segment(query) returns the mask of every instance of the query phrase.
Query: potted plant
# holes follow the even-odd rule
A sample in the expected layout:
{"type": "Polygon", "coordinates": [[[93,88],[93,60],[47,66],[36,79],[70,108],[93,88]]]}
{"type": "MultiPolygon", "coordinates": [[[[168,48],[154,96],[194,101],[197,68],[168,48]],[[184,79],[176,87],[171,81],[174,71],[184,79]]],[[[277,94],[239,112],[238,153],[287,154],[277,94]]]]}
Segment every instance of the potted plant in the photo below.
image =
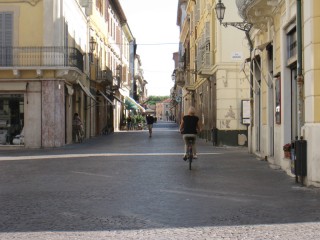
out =
{"type": "Polygon", "coordinates": [[[291,143],[288,143],[284,145],[283,148],[285,158],[289,158],[290,160],[291,156],[291,143]]]}

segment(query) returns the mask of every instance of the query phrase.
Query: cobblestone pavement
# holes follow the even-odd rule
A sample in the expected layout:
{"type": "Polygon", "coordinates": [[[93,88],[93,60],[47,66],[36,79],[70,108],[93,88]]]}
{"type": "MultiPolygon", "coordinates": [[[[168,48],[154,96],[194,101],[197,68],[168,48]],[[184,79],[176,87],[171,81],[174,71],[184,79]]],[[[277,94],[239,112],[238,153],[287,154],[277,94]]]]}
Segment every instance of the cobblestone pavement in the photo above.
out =
{"type": "Polygon", "coordinates": [[[75,144],[57,149],[40,149],[0,150],[0,239],[38,240],[85,239],[236,239],[320,239],[320,189],[302,187],[282,171],[271,169],[268,164],[247,153],[246,148],[236,147],[213,147],[212,143],[198,140],[199,159],[195,160],[192,171],[182,159],[182,139],[174,123],[160,123],[155,125],[153,137],[149,139],[147,131],[138,131],[122,132],[90,139],[81,144],[75,144]]]}

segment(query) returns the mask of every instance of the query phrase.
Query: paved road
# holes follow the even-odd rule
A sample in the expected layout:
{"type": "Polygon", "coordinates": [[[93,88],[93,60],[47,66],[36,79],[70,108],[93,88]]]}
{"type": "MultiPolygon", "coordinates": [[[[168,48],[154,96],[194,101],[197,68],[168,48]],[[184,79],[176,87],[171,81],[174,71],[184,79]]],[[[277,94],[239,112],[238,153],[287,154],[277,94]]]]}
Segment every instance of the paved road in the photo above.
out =
{"type": "Polygon", "coordinates": [[[177,239],[320,239],[320,189],[301,187],[282,171],[271,169],[265,161],[258,160],[243,148],[225,147],[213,147],[211,143],[198,140],[199,159],[195,162],[191,171],[182,159],[182,140],[175,123],[155,123],[153,137],[149,139],[147,131],[120,132],[87,140],[83,143],[70,145],[57,149],[23,150],[0,150],[0,239],[38,240],[51,239],[177,239]]]}

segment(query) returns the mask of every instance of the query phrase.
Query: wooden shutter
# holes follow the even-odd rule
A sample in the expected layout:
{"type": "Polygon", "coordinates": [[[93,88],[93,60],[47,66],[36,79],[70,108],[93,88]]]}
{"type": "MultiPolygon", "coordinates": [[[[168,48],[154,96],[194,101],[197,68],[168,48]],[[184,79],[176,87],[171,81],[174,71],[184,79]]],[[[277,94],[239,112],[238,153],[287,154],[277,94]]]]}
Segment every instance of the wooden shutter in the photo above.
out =
{"type": "Polygon", "coordinates": [[[13,35],[13,13],[9,12],[0,12],[0,66],[8,66],[12,65],[12,55],[13,35]]]}

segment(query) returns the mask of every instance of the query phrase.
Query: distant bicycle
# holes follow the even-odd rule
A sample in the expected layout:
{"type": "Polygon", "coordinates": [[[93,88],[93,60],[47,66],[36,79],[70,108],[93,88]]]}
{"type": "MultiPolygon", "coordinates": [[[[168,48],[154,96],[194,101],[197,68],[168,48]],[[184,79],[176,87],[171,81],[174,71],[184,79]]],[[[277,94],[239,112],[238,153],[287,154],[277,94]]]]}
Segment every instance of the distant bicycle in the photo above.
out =
{"type": "Polygon", "coordinates": [[[188,160],[189,168],[190,171],[192,168],[192,162],[194,158],[193,148],[192,147],[194,143],[195,139],[195,137],[193,137],[189,136],[191,137],[186,137],[186,141],[188,142],[187,147],[187,151],[185,156],[184,157],[185,162],[187,160],[188,160]]]}
{"type": "Polygon", "coordinates": [[[78,126],[77,126],[75,130],[76,132],[75,131],[77,141],[80,143],[82,143],[84,139],[84,130],[82,125],[78,126]]]}

